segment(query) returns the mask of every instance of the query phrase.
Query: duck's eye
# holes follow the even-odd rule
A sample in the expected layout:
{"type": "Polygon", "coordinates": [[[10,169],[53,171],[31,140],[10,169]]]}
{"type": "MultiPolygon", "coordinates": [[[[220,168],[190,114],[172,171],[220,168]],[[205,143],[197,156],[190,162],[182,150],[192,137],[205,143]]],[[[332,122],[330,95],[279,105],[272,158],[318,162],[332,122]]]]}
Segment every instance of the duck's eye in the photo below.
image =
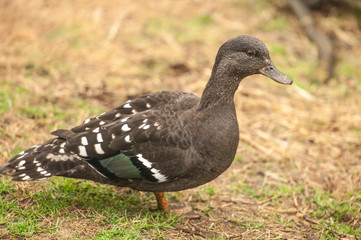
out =
{"type": "Polygon", "coordinates": [[[254,56],[255,54],[255,52],[250,50],[249,50],[246,52],[248,56],[254,56]]]}

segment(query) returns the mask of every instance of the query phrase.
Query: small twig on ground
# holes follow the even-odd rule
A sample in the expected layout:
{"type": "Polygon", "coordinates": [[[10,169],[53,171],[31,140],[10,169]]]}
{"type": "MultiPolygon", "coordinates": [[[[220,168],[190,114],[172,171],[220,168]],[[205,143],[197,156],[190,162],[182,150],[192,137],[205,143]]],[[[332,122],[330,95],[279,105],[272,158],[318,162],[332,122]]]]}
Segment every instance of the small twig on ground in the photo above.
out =
{"type": "Polygon", "coordinates": [[[253,140],[247,136],[240,134],[240,140],[245,142],[256,149],[260,152],[265,156],[273,158],[277,160],[282,160],[282,159],[276,152],[268,150],[260,144],[253,140]]]}

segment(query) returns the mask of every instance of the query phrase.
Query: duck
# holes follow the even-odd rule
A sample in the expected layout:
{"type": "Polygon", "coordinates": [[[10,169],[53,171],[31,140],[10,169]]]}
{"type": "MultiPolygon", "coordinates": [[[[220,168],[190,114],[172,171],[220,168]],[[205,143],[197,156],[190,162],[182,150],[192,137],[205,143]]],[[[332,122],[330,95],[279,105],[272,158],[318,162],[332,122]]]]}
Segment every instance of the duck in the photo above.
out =
{"type": "Polygon", "coordinates": [[[168,212],[169,208],[163,193],[184,190],[197,187],[211,181],[228,169],[234,159],[239,142],[239,126],[237,120],[234,99],[235,93],[242,79],[255,74],[261,74],[281,84],[291,85],[293,80],[277,69],[271,60],[268,49],[262,41],[252,36],[239,35],[222,44],[217,53],[210,77],[200,98],[195,94],[179,91],[163,91],[147,94],[127,101],[118,107],[94,117],[88,118],[80,125],[67,130],[61,129],[52,132],[53,138],[45,142],[31,147],[17,154],[0,167],[1,174],[12,170],[12,180],[17,181],[32,181],[57,176],[90,180],[96,182],[130,188],[141,191],[154,192],[158,209],[168,212]]]}

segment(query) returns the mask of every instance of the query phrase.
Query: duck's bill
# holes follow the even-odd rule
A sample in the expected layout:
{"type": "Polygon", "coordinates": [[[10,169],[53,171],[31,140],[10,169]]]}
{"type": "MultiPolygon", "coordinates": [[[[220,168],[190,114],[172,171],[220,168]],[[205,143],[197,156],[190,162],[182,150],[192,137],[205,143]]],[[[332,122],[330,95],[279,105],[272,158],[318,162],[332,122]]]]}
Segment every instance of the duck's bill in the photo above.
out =
{"type": "Polygon", "coordinates": [[[283,84],[287,84],[289,85],[293,83],[293,80],[289,77],[281,72],[275,67],[273,63],[271,63],[266,66],[260,69],[259,72],[264,75],[279,83],[283,84]]]}

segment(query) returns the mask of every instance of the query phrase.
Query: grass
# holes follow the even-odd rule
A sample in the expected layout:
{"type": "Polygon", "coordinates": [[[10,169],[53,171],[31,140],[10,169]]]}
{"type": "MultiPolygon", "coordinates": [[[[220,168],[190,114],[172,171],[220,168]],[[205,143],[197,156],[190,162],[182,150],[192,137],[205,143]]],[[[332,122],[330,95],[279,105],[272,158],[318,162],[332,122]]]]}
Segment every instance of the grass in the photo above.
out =
{"type": "MultiPolygon", "coordinates": [[[[148,194],[131,194],[128,190],[127,192],[117,191],[116,187],[101,185],[86,181],[79,182],[71,179],[55,178],[50,181],[44,183],[32,184],[34,188],[20,193],[16,184],[6,180],[1,183],[0,187],[0,195],[6,197],[1,199],[0,224],[3,229],[5,228],[9,235],[30,238],[40,234],[48,233],[60,237],[59,233],[64,222],[69,222],[76,226],[76,221],[81,217],[92,223],[102,226],[102,228],[99,232],[91,233],[100,238],[109,238],[135,239],[140,236],[147,237],[167,237],[161,231],[167,229],[173,229],[180,220],[180,216],[170,215],[157,211],[151,211],[148,205],[141,204],[152,199],[148,194]],[[44,221],[49,223],[44,225],[44,221]]],[[[73,237],[82,237],[78,233],[74,233],[73,237]]]]}
{"type": "Polygon", "coordinates": [[[334,79],[325,84],[319,81],[317,69],[317,49],[305,36],[297,21],[284,7],[283,1],[277,1],[276,7],[265,1],[239,1],[211,2],[163,1],[156,6],[149,2],[125,1],[120,3],[112,1],[90,3],[85,5],[80,1],[67,0],[56,4],[35,0],[26,2],[14,0],[10,2],[0,2],[0,35],[5,36],[0,48],[0,163],[5,163],[10,157],[32,145],[40,143],[50,138],[49,132],[61,128],[67,129],[80,123],[85,119],[117,106],[132,97],[159,90],[179,90],[201,94],[210,72],[218,48],[225,40],[240,34],[254,35],[262,39],[268,47],[275,65],[295,80],[292,87],[278,85],[260,76],[252,76],[243,81],[235,97],[240,133],[240,142],[235,160],[229,170],[212,182],[198,188],[166,194],[171,208],[191,208],[189,214],[167,215],[153,210],[156,205],[153,195],[81,180],[53,178],[39,182],[24,183],[12,182],[9,176],[0,176],[0,239],[7,239],[171,239],[361,239],[361,170],[360,131],[361,73],[359,67],[361,35],[356,16],[334,8],[326,17],[319,13],[316,18],[321,30],[332,34],[337,50],[334,79]],[[184,66],[185,70],[175,71],[173,65],[184,66]]]}
{"type": "MultiPolygon", "coordinates": [[[[282,185],[276,186],[258,187],[247,185],[238,185],[233,187],[234,191],[252,198],[254,203],[259,204],[263,207],[278,209],[282,212],[286,213],[290,213],[294,212],[300,215],[298,217],[304,218],[316,225],[312,229],[320,232],[319,239],[338,239],[345,235],[361,236],[361,228],[358,222],[360,217],[360,212],[361,206],[360,202],[350,201],[346,199],[340,200],[336,199],[337,195],[333,195],[327,192],[321,191],[312,191],[306,197],[304,186],[299,187],[282,185]],[[294,203],[290,210],[290,201],[294,203]],[[294,209],[295,205],[299,209],[294,209]],[[306,217],[309,213],[310,218],[306,217]]],[[[252,230],[262,228],[267,228],[267,222],[259,221],[259,216],[257,213],[256,216],[251,217],[245,221],[241,221],[237,219],[232,219],[238,224],[248,230],[252,230]]],[[[272,219],[279,225],[287,227],[295,227],[295,220],[278,214],[263,213],[262,218],[267,218],[272,219]]]]}
{"type": "Polygon", "coordinates": [[[0,113],[5,111],[9,109],[10,107],[11,109],[12,102],[8,95],[4,92],[0,92],[0,113]]]}
{"type": "MultiPolygon", "coordinates": [[[[30,238],[46,234],[61,237],[67,224],[72,224],[74,229],[70,234],[72,238],[94,237],[98,239],[115,238],[129,239],[158,238],[170,238],[169,231],[174,231],[184,220],[184,216],[169,214],[151,210],[151,206],[154,201],[153,196],[147,193],[140,194],[130,190],[94,183],[90,181],[81,181],[59,177],[35,183],[26,183],[22,186],[7,179],[3,179],[0,185],[0,227],[6,232],[8,237],[13,236],[30,238]],[[89,235],[77,231],[79,219],[97,226],[96,230],[89,235]]],[[[330,193],[322,191],[312,191],[307,197],[303,186],[294,187],[285,185],[260,187],[240,184],[232,187],[233,191],[252,199],[252,203],[262,208],[268,208],[281,209],[281,212],[302,214],[301,218],[317,223],[312,229],[320,233],[320,237],[326,239],[336,239],[345,235],[361,236],[361,227],[357,224],[360,217],[361,201],[351,201],[337,200],[330,193]],[[297,210],[289,205],[289,201],[297,201],[302,207],[297,210]]],[[[257,213],[253,212],[250,217],[245,217],[241,220],[232,216],[229,220],[241,228],[256,234],[261,232],[268,228],[271,220],[280,226],[287,227],[295,226],[295,220],[278,213],[263,211],[257,213]]],[[[213,198],[220,198],[225,190],[216,191],[213,185],[202,186],[203,192],[193,192],[192,195],[194,208],[211,221],[218,213],[217,208],[209,204],[213,198]]],[[[168,194],[168,198],[177,201],[182,201],[182,197],[175,194],[168,194]]],[[[359,193],[353,193],[351,197],[359,195],[359,193]]]]}

